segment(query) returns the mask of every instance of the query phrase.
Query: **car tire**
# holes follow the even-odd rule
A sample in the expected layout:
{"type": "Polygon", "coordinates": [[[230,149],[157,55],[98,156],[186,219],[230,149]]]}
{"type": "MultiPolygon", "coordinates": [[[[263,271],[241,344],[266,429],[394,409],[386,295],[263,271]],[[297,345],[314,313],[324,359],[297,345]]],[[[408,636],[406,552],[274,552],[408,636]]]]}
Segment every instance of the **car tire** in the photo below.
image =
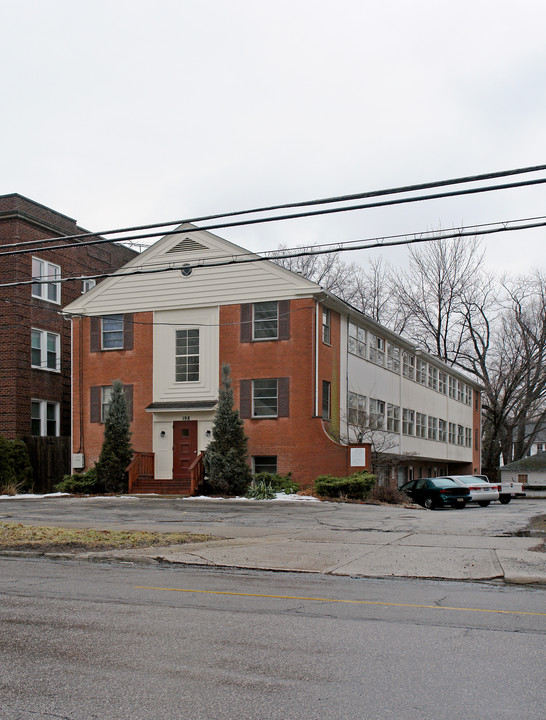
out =
{"type": "Polygon", "coordinates": [[[478,505],[481,507],[487,507],[489,506],[491,501],[478,501],[478,505]]]}
{"type": "Polygon", "coordinates": [[[429,509],[431,510],[435,509],[436,506],[434,500],[429,497],[424,499],[423,506],[424,504],[425,509],[429,509]]]}
{"type": "Polygon", "coordinates": [[[501,504],[508,504],[510,501],[511,500],[511,496],[509,495],[500,495],[499,500],[501,504]]]}

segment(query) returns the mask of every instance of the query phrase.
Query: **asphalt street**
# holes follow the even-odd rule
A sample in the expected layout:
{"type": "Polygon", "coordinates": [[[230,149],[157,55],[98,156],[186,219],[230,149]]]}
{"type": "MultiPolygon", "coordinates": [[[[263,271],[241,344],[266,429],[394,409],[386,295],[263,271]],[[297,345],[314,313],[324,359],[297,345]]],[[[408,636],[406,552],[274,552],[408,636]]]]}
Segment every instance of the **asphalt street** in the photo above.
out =
{"type": "Polygon", "coordinates": [[[303,573],[277,573],[179,565],[151,566],[14,557],[0,559],[0,717],[4,720],[52,719],[89,720],[340,720],[444,720],[475,718],[482,720],[541,720],[544,716],[544,639],[546,628],[544,590],[530,587],[401,579],[381,580],[303,573]]]}

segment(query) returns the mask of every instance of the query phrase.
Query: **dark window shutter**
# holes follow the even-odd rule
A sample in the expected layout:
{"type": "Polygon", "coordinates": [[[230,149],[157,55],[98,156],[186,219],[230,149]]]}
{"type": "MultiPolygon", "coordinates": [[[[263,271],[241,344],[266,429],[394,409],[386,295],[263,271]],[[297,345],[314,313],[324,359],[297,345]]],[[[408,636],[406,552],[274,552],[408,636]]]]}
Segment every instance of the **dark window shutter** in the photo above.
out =
{"type": "Polygon", "coordinates": [[[278,302],[278,311],[279,315],[278,320],[278,340],[287,340],[290,336],[290,300],[283,300],[278,302]]]}
{"type": "Polygon", "coordinates": [[[124,314],[123,340],[123,350],[133,350],[133,314],[124,314]]]}
{"type": "Polygon", "coordinates": [[[97,352],[101,350],[101,317],[90,317],[90,352],[97,352]]]}
{"type": "Polygon", "coordinates": [[[133,421],[133,385],[131,384],[129,385],[124,385],[124,390],[127,406],[129,423],[133,421]]]}
{"type": "Polygon", "coordinates": [[[251,380],[240,380],[240,414],[241,418],[247,419],[251,417],[251,380]]]}
{"type": "Polygon", "coordinates": [[[289,380],[288,376],[283,378],[278,378],[277,382],[278,400],[278,417],[289,417],[289,380]]]}
{"type": "Polygon", "coordinates": [[[241,304],[240,327],[240,342],[252,342],[252,304],[241,304]]]}
{"type": "Polygon", "coordinates": [[[101,420],[101,386],[91,386],[90,389],[90,423],[99,423],[101,420]]]}

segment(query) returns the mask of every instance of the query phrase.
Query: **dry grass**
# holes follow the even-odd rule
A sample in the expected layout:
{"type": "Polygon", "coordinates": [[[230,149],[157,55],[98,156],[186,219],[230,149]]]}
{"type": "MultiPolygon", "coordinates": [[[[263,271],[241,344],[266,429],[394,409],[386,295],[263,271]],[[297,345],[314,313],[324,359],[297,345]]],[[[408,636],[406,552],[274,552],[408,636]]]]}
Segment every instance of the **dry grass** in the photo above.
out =
{"type": "Polygon", "coordinates": [[[117,531],[52,527],[27,526],[22,524],[0,523],[0,550],[34,550],[42,552],[68,552],[151,547],[164,546],[194,542],[204,542],[211,539],[209,535],[185,533],[158,533],[143,531],[117,531]]]}

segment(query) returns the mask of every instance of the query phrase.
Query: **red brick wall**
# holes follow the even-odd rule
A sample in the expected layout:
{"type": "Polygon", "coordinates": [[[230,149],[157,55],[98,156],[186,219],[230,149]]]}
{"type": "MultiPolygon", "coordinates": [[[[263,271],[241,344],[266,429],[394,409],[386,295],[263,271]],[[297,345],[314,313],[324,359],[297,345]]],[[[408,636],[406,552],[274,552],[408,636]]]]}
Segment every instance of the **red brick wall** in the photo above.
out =
{"type": "Polygon", "coordinates": [[[73,447],[73,453],[84,453],[86,468],[92,466],[98,458],[104,438],[104,424],[90,422],[90,387],[111,385],[113,380],[120,379],[124,385],[133,385],[133,421],[131,425],[131,440],[134,450],[138,452],[152,452],[152,414],[144,410],[153,400],[153,313],[134,313],[133,335],[134,341],[132,350],[114,350],[90,352],[90,318],[75,319],[73,324],[74,340],[73,365],[74,376],[73,447]],[[80,440],[81,434],[80,429],[83,429],[83,440],[80,440]]]}
{"type": "MultiPolygon", "coordinates": [[[[61,304],[51,303],[32,297],[30,285],[10,288],[0,288],[0,405],[0,434],[12,438],[30,434],[30,398],[61,403],[60,435],[70,435],[70,323],[60,315],[61,308],[81,295],[81,281],[72,281],[61,285],[61,304]],[[61,337],[61,373],[56,373],[45,370],[30,369],[31,327],[58,333],[61,337]]],[[[37,250],[33,253],[0,257],[0,283],[31,279],[31,259],[33,255],[61,266],[62,275],[90,275],[118,269],[136,255],[130,248],[109,244],[105,246],[86,246],[53,250],[37,250]]],[[[20,243],[82,232],[74,220],[16,194],[0,196],[0,246],[13,243],[20,243]]],[[[19,248],[3,248],[6,252],[23,248],[22,244],[19,248]]]]}
{"type": "Polygon", "coordinates": [[[290,340],[240,343],[240,305],[220,307],[220,363],[230,363],[235,402],[238,408],[240,379],[290,377],[290,399],[289,416],[272,419],[248,419],[244,421],[245,431],[249,439],[249,455],[277,455],[279,473],[291,472],[295,480],[304,485],[312,483],[319,474],[327,472],[339,475],[347,474],[348,449],[338,445],[325,434],[320,416],[322,408],[322,379],[332,382],[333,416],[339,418],[339,315],[332,313],[332,346],[323,345],[320,336],[321,323],[319,321],[319,416],[315,416],[315,334],[316,321],[314,300],[309,298],[290,301],[290,340]]]}

